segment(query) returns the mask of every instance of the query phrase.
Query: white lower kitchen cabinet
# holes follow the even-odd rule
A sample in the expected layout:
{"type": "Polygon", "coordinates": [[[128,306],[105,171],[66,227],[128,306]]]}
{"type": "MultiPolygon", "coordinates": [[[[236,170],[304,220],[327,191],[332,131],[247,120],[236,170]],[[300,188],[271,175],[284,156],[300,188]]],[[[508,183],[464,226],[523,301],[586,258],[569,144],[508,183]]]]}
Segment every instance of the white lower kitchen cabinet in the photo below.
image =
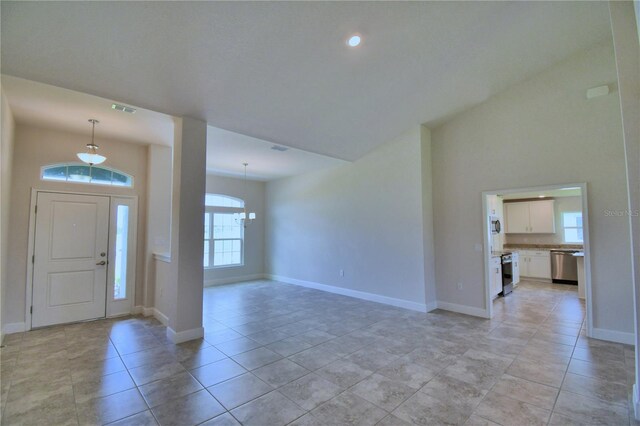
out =
{"type": "Polygon", "coordinates": [[[491,297],[494,298],[502,291],[502,272],[501,257],[492,257],[490,261],[490,279],[491,297]]]}
{"type": "Polygon", "coordinates": [[[519,251],[519,275],[525,277],[551,280],[550,251],[519,251]]]}
{"type": "Polygon", "coordinates": [[[518,252],[513,252],[512,255],[512,274],[513,284],[515,285],[519,283],[520,279],[520,257],[518,252]]]}

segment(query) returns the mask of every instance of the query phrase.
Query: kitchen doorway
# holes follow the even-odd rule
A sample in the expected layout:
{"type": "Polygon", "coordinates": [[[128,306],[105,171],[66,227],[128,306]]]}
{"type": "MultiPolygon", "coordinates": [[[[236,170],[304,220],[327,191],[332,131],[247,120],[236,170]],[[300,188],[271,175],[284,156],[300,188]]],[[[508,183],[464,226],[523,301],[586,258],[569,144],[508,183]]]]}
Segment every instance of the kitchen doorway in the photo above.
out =
{"type": "Polygon", "coordinates": [[[584,300],[586,333],[590,337],[592,333],[590,254],[588,220],[587,183],[579,183],[486,191],[482,193],[483,220],[485,304],[487,318],[494,318],[494,301],[502,303],[498,308],[503,308],[509,301],[510,292],[520,284],[520,295],[527,290],[560,290],[575,291],[579,298],[584,300]]]}

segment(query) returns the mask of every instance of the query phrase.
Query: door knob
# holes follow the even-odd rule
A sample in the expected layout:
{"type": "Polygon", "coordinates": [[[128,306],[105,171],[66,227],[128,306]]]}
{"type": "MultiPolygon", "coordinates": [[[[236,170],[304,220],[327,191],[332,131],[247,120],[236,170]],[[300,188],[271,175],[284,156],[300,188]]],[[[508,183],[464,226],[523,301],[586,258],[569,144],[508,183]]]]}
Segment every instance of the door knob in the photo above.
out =
{"type": "Polygon", "coordinates": [[[102,266],[106,265],[106,261],[103,261],[96,263],[96,265],[102,266]]]}

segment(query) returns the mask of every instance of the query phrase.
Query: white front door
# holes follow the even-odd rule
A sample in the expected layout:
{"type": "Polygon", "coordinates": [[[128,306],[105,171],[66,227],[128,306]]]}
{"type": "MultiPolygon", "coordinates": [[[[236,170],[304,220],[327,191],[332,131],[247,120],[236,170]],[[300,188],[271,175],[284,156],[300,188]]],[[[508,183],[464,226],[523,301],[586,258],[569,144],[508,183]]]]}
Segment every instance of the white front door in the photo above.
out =
{"type": "Polygon", "coordinates": [[[104,317],[105,311],[107,276],[110,197],[39,192],[37,196],[37,208],[35,232],[32,307],[32,327],[38,327],[104,317]]]}

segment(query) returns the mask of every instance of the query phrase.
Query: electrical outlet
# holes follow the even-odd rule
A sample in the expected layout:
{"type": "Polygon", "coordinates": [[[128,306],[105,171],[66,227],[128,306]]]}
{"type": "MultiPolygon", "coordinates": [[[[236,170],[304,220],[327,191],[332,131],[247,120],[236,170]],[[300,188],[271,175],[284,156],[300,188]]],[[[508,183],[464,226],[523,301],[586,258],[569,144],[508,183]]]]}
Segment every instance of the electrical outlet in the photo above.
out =
{"type": "Polygon", "coordinates": [[[340,277],[344,277],[344,270],[342,269],[339,270],[340,277]]]}
{"type": "Polygon", "coordinates": [[[458,290],[462,290],[462,282],[458,282],[457,284],[457,288],[458,290]]]}

